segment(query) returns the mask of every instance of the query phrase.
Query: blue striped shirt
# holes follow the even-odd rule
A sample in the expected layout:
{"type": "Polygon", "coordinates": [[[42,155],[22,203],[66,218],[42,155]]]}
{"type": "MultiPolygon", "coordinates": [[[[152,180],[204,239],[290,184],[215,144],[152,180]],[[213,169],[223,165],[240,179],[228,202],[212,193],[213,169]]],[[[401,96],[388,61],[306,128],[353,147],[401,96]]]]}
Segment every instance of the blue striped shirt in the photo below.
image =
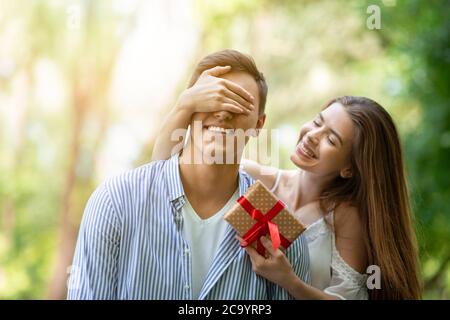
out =
{"type": "MultiPolygon", "coordinates": [[[[68,299],[193,299],[192,290],[192,264],[189,245],[182,235],[183,221],[181,209],[186,201],[179,173],[178,154],[167,160],[152,162],[106,181],[97,188],[88,201],[81,224],[69,281],[68,299]]],[[[293,299],[286,290],[255,274],[252,270],[251,261],[235,237],[235,232],[229,224],[201,289],[199,299],[293,299]]],[[[310,282],[308,246],[302,235],[287,249],[286,254],[296,274],[306,282],[310,282]]],[[[241,196],[254,181],[246,173],[239,171],[239,192],[241,196]]]]}

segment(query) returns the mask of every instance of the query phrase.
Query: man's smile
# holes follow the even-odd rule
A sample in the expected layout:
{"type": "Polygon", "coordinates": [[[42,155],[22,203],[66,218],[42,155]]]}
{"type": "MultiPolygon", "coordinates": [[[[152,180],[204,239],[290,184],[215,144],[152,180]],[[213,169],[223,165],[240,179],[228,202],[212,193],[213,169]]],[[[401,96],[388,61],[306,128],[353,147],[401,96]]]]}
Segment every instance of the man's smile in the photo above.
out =
{"type": "Polygon", "coordinates": [[[212,126],[205,126],[205,129],[211,132],[215,133],[219,133],[227,135],[233,135],[235,131],[233,128],[218,126],[214,126],[210,125],[212,126]]]}

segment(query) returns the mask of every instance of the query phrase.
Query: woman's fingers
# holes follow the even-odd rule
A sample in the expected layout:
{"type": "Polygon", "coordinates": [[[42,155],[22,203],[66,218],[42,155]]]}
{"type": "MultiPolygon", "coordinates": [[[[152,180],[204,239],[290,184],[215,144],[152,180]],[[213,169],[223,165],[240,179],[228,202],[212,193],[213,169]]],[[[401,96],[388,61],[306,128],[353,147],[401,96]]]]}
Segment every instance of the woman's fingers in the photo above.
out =
{"type": "Polygon", "coordinates": [[[272,241],[267,238],[268,237],[262,236],[260,240],[261,240],[261,242],[267,251],[271,256],[274,256],[276,254],[276,250],[273,247],[272,241]]]}
{"type": "Polygon", "coordinates": [[[254,97],[246,90],[239,85],[229,80],[219,77],[231,70],[231,66],[218,66],[204,71],[196,83],[196,90],[193,90],[196,98],[197,112],[230,111],[236,113],[243,113],[248,114],[255,109],[254,104],[254,97]],[[208,105],[213,109],[202,110],[201,105],[205,106],[208,105]]]}
{"type": "Polygon", "coordinates": [[[243,108],[239,107],[238,108],[235,104],[227,103],[221,103],[219,109],[221,111],[227,111],[240,114],[246,112],[243,108]]]}
{"type": "Polygon", "coordinates": [[[216,77],[220,76],[224,74],[225,74],[231,70],[231,66],[217,66],[206,70],[202,72],[202,75],[208,75],[216,77]]]}
{"type": "Polygon", "coordinates": [[[250,112],[249,110],[239,103],[234,100],[227,97],[223,97],[221,100],[221,103],[224,105],[232,105],[238,108],[239,108],[240,112],[238,113],[244,113],[249,114],[250,112]]]}
{"type": "Polygon", "coordinates": [[[229,98],[238,103],[242,106],[246,108],[249,112],[255,109],[254,105],[250,102],[246,100],[239,95],[228,89],[228,90],[225,91],[225,95],[229,98]]]}
{"type": "Polygon", "coordinates": [[[230,90],[236,94],[240,96],[240,97],[253,104],[255,99],[249,92],[237,84],[231,81],[226,79],[222,79],[222,83],[230,90]]]}
{"type": "Polygon", "coordinates": [[[236,235],[236,239],[240,242],[241,246],[242,246],[249,256],[252,262],[252,264],[258,263],[262,263],[263,262],[265,258],[258,253],[252,246],[249,246],[247,242],[242,238],[238,235],[236,235]]]}
{"type": "Polygon", "coordinates": [[[265,262],[265,258],[258,253],[252,246],[248,246],[244,248],[251,260],[253,268],[255,271],[259,270],[264,263],[265,262]]]}
{"type": "MultiPolygon", "coordinates": [[[[264,236],[263,235],[260,239],[266,251],[272,256],[276,255],[277,251],[277,250],[274,249],[271,240],[264,236]]],[[[250,248],[249,250],[253,251],[257,254],[259,255],[255,249],[247,244],[247,243],[244,239],[237,235],[236,238],[237,239],[239,240],[242,246],[246,246],[247,246],[245,249],[250,248]]]]}
{"type": "Polygon", "coordinates": [[[247,242],[242,238],[238,235],[236,235],[236,239],[240,242],[241,246],[247,246],[247,242]]]}

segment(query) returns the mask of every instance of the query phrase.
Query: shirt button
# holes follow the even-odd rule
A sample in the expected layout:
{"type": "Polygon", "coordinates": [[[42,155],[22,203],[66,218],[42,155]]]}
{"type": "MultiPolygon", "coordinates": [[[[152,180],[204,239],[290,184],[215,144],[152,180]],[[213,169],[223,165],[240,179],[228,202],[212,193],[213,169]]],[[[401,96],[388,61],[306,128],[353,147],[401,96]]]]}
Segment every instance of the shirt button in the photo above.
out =
{"type": "Polygon", "coordinates": [[[181,215],[176,215],[175,218],[176,221],[180,221],[182,219],[181,215]]]}
{"type": "Polygon", "coordinates": [[[189,284],[185,284],[185,285],[184,289],[187,290],[191,289],[190,288],[190,285],[189,284]]]}
{"type": "Polygon", "coordinates": [[[189,255],[190,251],[190,250],[186,248],[184,251],[184,255],[187,256],[189,255]]]}

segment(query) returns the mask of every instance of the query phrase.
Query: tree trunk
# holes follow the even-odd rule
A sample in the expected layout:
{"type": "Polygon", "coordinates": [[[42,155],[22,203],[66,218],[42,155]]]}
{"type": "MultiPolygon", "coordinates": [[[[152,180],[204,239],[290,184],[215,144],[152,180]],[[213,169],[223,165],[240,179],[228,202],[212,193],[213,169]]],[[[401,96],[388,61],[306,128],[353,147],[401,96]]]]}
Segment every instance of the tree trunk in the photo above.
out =
{"type": "MultiPolygon", "coordinates": [[[[84,210],[76,205],[85,205],[74,203],[77,198],[77,190],[84,190],[92,185],[93,175],[82,181],[76,176],[77,162],[79,157],[81,144],[81,134],[84,122],[88,115],[87,108],[93,106],[101,108],[97,121],[101,124],[88,157],[88,166],[94,169],[100,145],[104,140],[108,125],[108,109],[107,95],[112,77],[112,72],[116,59],[124,40],[132,29],[137,14],[133,14],[128,17],[122,39],[117,39],[108,56],[105,64],[88,58],[91,54],[94,58],[98,43],[90,41],[91,32],[86,31],[86,44],[83,54],[88,56],[87,61],[77,63],[81,66],[75,74],[73,100],[73,106],[74,120],[72,129],[70,151],[69,164],[67,169],[65,189],[62,198],[62,208],[58,249],[53,277],[50,282],[47,295],[48,299],[65,299],[67,291],[67,282],[76,244],[79,224],[79,215],[84,210]]],[[[88,19],[85,26],[90,26],[94,21],[97,9],[92,1],[88,3],[86,15],[88,19]]],[[[140,2],[136,11],[139,12],[140,2]]]]}
{"type": "Polygon", "coordinates": [[[77,226],[72,219],[73,215],[73,195],[77,178],[76,177],[76,168],[80,150],[80,137],[85,117],[86,104],[88,99],[86,93],[81,90],[78,84],[79,80],[76,78],[75,82],[73,102],[72,106],[74,119],[72,127],[69,154],[68,165],[66,173],[66,181],[62,198],[62,212],[59,235],[60,242],[58,244],[58,250],[56,258],[56,264],[53,278],[49,288],[48,299],[65,299],[67,289],[66,282],[67,284],[68,269],[72,260],[77,236],[77,226]]]}

